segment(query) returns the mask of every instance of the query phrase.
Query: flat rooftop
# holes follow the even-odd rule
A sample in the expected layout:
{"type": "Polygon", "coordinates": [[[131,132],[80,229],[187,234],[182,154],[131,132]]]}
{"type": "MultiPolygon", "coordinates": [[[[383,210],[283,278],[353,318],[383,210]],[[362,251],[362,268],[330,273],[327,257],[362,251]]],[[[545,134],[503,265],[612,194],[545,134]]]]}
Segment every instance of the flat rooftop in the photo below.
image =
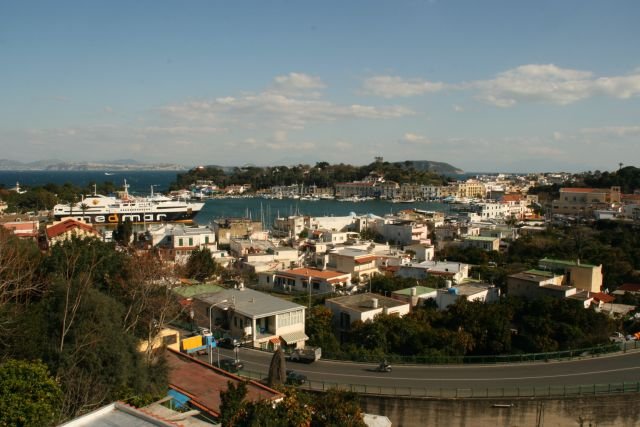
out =
{"type": "Polygon", "coordinates": [[[540,283],[548,280],[553,277],[553,275],[549,276],[545,275],[541,275],[528,272],[523,272],[514,274],[507,276],[510,278],[532,282],[540,283]]]}
{"type": "Polygon", "coordinates": [[[500,239],[498,237],[478,236],[469,236],[464,238],[465,241],[478,241],[489,242],[493,242],[500,239]]]}
{"type": "MultiPolygon", "coordinates": [[[[467,283],[459,285],[453,287],[458,290],[458,295],[465,296],[471,296],[479,293],[484,292],[493,287],[494,285],[482,283],[467,283]]],[[[448,288],[438,290],[441,292],[448,292],[448,288]]]]}
{"type": "Polygon", "coordinates": [[[303,306],[284,299],[272,296],[268,294],[244,287],[240,289],[224,289],[214,294],[197,295],[194,297],[211,305],[216,304],[222,309],[226,307],[233,307],[234,311],[248,317],[267,316],[285,312],[306,309],[303,306]]]}
{"type": "Polygon", "coordinates": [[[567,260],[561,260],[546,258],[539,260],[539,264],[554,264],[560,266],[574,267],[578,267],[593,268],[597,266],[580,262],[581,261],[567,260]]]}
{"type": "Polygon", "coordinates": [[[407,302],[400,301],[380,295],[371,293],[364,293],[362,294],[358,294],[328,299],[327,302],[345,307],[355,311],[364,312],[375,310],[372,306],[372,301],[377,298],[378,301],[378,310],[385,307],[390,308],[402,306],[406,306],[407,302]]]}
{"type": "MultiPolygon", "coordinates": [[[[417,286],[415,287],[416,291],[416,296],[418,296],[431,293],[436,292],[436,289],[431,288],[423,286],[417,286]]],[[[413,288],[407,288],[403,289],[392,292],[392,294],[406,296],[411,296],[411,292],[413,288]]]]}

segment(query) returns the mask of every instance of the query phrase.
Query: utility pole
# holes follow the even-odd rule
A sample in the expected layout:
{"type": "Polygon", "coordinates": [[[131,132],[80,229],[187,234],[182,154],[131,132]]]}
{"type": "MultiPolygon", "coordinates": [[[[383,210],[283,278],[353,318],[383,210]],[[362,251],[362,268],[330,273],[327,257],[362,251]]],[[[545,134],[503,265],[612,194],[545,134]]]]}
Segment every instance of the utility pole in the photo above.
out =
{"type": "Polygon", "coordinates": [[[308,316],[310,316],[311,312],[311,283],[312,277],[310,276],[309,275],[307,284],[308,288],[308,316]]]}

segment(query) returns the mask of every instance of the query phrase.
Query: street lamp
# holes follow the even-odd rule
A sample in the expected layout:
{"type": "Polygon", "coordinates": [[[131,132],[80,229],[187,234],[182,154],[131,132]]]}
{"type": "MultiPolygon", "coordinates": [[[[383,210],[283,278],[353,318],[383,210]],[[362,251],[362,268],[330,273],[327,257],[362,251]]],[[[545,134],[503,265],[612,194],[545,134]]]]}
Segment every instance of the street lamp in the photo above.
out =
{"type": "MultiPolygon", "coordinates": [[[[215,306],[228,302],[228,299],[224,299],[224,300],[213,303],[209,308],[209,314],[210,326],[209,330],[212,335],[211,337],[211,341],[209,344],[209,355],[210,365],[213,365],[213,362],[212,347],[214,336],[213,338],[212,319],[212,311],[215,306]]],[[[216,343],[217,355],[218,367],[220,367],[220,359],[219,348],[216,343]]]]}

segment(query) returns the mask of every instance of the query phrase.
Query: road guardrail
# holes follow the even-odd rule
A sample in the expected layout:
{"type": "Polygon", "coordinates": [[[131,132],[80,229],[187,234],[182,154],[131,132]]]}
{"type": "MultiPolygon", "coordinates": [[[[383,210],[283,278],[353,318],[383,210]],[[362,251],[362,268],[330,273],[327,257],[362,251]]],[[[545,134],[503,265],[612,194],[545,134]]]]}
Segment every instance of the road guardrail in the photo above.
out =
{"type": "MultiPolygon", "coordinates": [[[[628,382],[604,384],[597,384],[538,386],[499,387],[457,388],[419,387],[402,387],[390,385],[379,385],[347,384],[335,382],[309,380],[296,388],[313,391],[325,391],[331,389],[337,389],[349,391],[360,394],[400,397],[445,399],[501,398],[561,398],[636,393],[640,393],[640,382],[628,382]]],[[[242,370],[239,375],[250,379],[259,380],[266,378],[268,374],[242,370]]]]}

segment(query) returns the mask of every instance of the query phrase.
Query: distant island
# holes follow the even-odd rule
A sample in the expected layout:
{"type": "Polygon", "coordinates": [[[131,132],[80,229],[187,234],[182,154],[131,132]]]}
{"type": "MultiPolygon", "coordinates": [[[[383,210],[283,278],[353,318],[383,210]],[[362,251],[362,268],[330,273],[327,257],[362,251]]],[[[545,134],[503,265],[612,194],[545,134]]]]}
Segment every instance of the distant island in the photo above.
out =
{"type": "MultiPolygon", "coordinates": [[[[106,161],[83,161],[73,162],[56,159],[42,160],[31,162],[23,162],[6,159],[0,159],[0,171],[111,171],[115,172],[124,171],[186,171],[192,168],[184,165],[168,163],[144,163],[131,159],[126,159],[106,161]]],[[[403,161],[385,163],[404,170],[412,169],[418,172],[426,172],[448,176],[464,174],[464,171],[444,162],[425,160],[407,160],[403,161]]],[[[248,166],[229,166],[207,165],[208,168],[219,169],[230,175],[237,169],[246,169],[248,166]]]]}
{"type": "Polygon", "coordinates": [[[6,159],[0,159],[0,171],[101,171],[105,170],[112,171],[184,171],[190,168],[180,164],[162,163],[155,164],[147,163],[143,163],[130,159],[115,160],[102,162],[72,162],[55,159],[51,160],[43,160],[25,163],[6,159]]]}

